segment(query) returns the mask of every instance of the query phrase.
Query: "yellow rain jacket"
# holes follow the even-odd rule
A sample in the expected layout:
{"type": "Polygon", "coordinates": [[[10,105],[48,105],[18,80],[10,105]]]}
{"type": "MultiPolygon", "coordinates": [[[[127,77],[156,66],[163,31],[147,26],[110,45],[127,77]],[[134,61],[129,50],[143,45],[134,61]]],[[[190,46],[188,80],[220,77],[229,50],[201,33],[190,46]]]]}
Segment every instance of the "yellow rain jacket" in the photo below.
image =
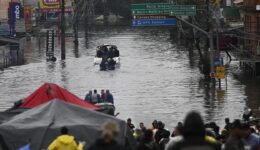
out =
{"type": "Polygon", "coordinates": [[[62,135],[58,137],[49,145],[48,150],[83,150],[83,145],[81,144],[77,145],[75,141],[74,142],[74,137],[69,135],[62,135]]]}
{"type": "Polygon", "coordinates": [[[218,141],[214,138],[210,136],[205,136],[205,140],[210,143],[216,144],[218,141]]]}

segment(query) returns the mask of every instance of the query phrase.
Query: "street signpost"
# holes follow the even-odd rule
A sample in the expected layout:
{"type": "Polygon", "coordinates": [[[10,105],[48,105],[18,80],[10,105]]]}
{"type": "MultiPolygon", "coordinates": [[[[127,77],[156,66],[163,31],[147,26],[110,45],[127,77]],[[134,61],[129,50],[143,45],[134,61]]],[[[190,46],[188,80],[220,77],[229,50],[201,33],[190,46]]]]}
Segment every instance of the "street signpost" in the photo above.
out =
{"type": "Polygon", "coordinates": [[[132,4],[131,6],[132,10],[132,14],[135,15],[143,15],[160,14],[166,14],[174,16],[195,16],[196,14],[196,6],[194,5],[177,5],[166,3],[150,3],[146,4],[132,4]]]}
{"type": "Polygon", "coordinates": [[[220,66],[216,67],[216,78],[220,79],[224,79],[225,77],[225,67],[223,66],[220,66]]]}
{"type": "Polygon", "coordinates": [[[214,58],[214,65],[217,66],[223,66],[224,65],[224,61],[223,57],[216,57],[218,58],[214,58]]]}
{"type": "Polygon", "coordinates": [[[132,11],[133,20],[132,21],[132,26],[163,26],[176,25],[177,20],[176,22],[175,16],[195,16],[196,14],[196,6],[194,5],[176,5],[168,3],[144,3],[140,4],[133,4],[131,5],[132,11]]]}
{"type": "Polygon", "coordinates": [[[163,19],[176,18],[174,16],[166,15],[135,15],[134,14],[133,19],[163,19]]]}
{"type": "Polygon", "coordinates": [[[132,26],[163,26],[176,25],[176,19],[136,19],[132,20],[132,26]]]}

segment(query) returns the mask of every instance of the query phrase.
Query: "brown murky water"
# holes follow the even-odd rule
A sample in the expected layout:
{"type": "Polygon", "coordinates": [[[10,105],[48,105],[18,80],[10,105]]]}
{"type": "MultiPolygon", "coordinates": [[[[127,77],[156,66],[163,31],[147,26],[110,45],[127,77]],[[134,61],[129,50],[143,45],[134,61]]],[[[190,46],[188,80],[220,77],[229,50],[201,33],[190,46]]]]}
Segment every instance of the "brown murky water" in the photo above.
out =
{"type": "MultiPolygon", "coordinates": [[[[39,40],[35,37],[28,41],[28,48],[26,51],[26,65],[9,68],[0,73],[1,98],[0,105],[1,109],[3,110],[11,106],[13,102],[27,96],[45,82],[53,82],[59,84],[80,97],[84,98],[87,91],[91,89],[110,89],[115,98],[116,111],[120,112],[119,118],[125,119],[131,117],[136,125],[142,121],[149,127],[151,122],[155,119],[164,121],[168,128],[174,127],[178,121],[182,121],[186,113],[192,110],[197,110],[203,115],[206,121],[216,121],[221,125],[223,125],[225,117],[236,118],[240,117],[246,104],[257,111],[260,104],[259,99],[260,94],[259,89],[259,85],[255,82],[248,83],[245,79],[236,79],[233,74],[229,73],[227,81],[227,87],[224,82],[222,90],[209,88],[209,83],[204,80],[197,67],[198,61],[197,55],[177,46],[170,41],[168,29],[148,28],[114,27],[108,28],[99,28],[92,31],[87,44],[82,36],[80,39],[79,48],[75,49],[73,43],[73,38],[66,38],[67,58],[65,62],[47,63],[45,60],[45,48],[44,37],[39,40]],[[93,60],[95,53],[95,47],[104,43],[117,45],[121,53],[121,66],[114,71],[100,72],[98,67],[93,65],[93,60]]],[[[56,41],[56,56],[60,57],[59,44],[56,41]]],[[[237,62],[232,62],[229,67],[237,66],[237,62]]]]}

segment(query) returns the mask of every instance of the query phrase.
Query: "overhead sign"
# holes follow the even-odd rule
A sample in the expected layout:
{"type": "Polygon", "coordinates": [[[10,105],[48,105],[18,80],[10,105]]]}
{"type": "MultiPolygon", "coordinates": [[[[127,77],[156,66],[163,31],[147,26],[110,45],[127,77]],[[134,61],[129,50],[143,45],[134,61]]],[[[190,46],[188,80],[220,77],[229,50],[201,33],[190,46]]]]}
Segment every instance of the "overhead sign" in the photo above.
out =
{"type": "Polygon", "coordinates": [[[169,9],[167,10],[132,10],[132,15],[169,15],[171,11],[169,9]]]}
{"type": "Polygon", "coordinates": [[[141,19],[139,20],[132,20],[132,26],[163,26],[176,25],[176,21],[177,23],[176,19],[151,19],[147,20],[145,19],[141,19]]]}
{"type": "Polygon", "coordinates": [[[169,9],[172,4],[166,3],[143,3],[141,4],[133,4],[131,5],[131,9],[169,9]]]}
{"type": "Polygon", "coordinates": [[[165,3],[148,3],[146,4],[132,4],[131,6],[132,10],[132,14],[135,15],[143,15],[156,14],[160,15],[165,14],[179,16],[192,16],[196,15],[196,6],[194,5],[177,5],[165,3]]]}
{"type": "Polygon", "coordinates": [[[43,9],[59,9],[60,7],[60,0],[40,0],[40,8],[43,9]]]}
{"type": "Polygon", "coordinates": [[[175,18],[174,16],[166,15],[136,15],[132,17],[134,18],[132,19],[162,19],[175,18]]]}
{"type": "MultiPolygon", "coordinates": [[[[40,8],[42,12],[46,12],[51,13],[61,12],[60,5],[61,7],[61,0],[40,0],[40,8]]],[[[69,13],[73,11],[72,5],[72,1],[70,0],[65,0],[65,12],[68,12],[69,13]]]]}

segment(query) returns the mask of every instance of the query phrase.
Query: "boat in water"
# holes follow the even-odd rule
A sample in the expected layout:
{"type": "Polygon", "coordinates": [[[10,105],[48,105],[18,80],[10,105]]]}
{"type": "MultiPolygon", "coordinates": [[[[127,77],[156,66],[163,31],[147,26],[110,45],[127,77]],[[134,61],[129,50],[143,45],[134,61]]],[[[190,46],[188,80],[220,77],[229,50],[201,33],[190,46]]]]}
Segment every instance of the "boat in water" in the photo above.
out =
{"type": "Polygon", "coordinates": [[[102,63],[102,59],[103,61],[105,60],[106,62],[109,58],[114,60],[116,64],[120,64],[120,55],[119,50],[118,50],[116,45],[99,45],[101,46],[97,46],[96,51],[96,55],[94,59],[94,64],[96,65],[100,65],[102,63]]]}

